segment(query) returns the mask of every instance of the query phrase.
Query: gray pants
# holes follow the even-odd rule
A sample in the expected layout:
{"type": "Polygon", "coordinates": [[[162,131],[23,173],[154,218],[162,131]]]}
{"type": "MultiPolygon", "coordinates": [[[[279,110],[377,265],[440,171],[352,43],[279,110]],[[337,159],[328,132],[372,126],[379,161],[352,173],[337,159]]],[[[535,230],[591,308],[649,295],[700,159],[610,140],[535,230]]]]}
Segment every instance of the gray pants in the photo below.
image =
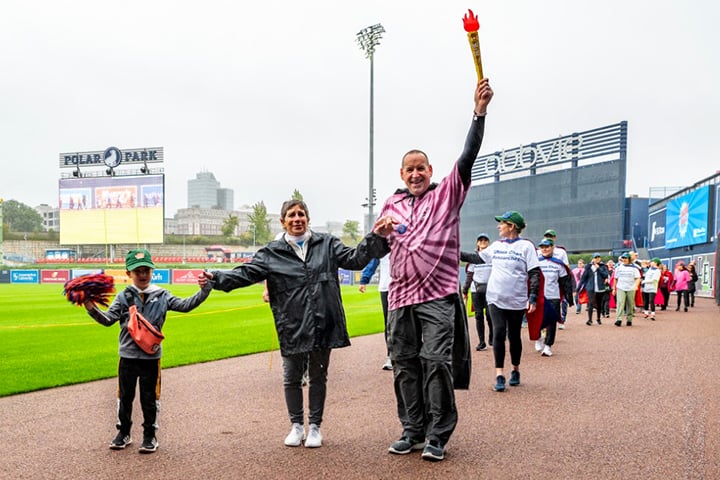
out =
{"type": "Polygon", "coordinates": [[[284,376],[283,380],[286,403],[291,423],[304,424],[304,416],[302,378],[307,364],[309,389],[308,393],[309,401],[308,424],[315,424],[319,427],[322,423],[326,393],[327,374],[331,349],[305,353],[283,356],[283,364],[284,376]]]}
{"type": "Polygon", "coordinates": [[[388,325],[388,347],[393,364],[394,384],[399,419],[403,427],[403,436],[419,439],[438,440],[443,446],[447,443],[457,424],[457,412],[454,395],[452,371],[452,353],[453,349],[455,304],[452,299],[445,298],[400,308],[389,312],[388,325]]]}

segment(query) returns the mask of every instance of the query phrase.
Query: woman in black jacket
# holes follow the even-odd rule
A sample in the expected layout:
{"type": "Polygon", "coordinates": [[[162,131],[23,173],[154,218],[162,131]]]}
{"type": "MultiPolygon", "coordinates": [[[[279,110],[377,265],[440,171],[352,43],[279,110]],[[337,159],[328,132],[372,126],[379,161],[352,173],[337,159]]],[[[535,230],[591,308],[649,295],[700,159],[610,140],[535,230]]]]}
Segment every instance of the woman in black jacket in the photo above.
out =
{"type": "Polygon", "coordinates": [[[694,307],[695,300],[696,284],[699,278],[696,270],[694,262],[690,262],[688,265],[688,271],[690,274],[690,280],[688,284],[688,289],[689,303],[690,307],[694,307]]]}
{"type": "Polygon", "coordinates": [[[320,432],[326,395],[327,372],[331,349],[350,346],[341,296],[338,269],[360,270],[373,258],[380,258],[389,252],[387,241],[375,233],[368,234],[356,248],[347,247],[337,238],[329,234],[312,232],[308,229],[309,213],[306,204],[300,200],[290,200],[283,203],[280,220],[286,232],[280,239],[271,242],[256,253],[251,261],[228,271],[206,272],[200,276],[200,284],[211,279],[215,280],[214,288],[226,292],[266,281],[268,292],[283,360],[284,388],[286,403],[292,427],[284,443],[288,446],[300,446],[305,439],[305,447],[319,447],[323,444],[320,432]],[[309,386],[308,431],[305,437],[302,381],[306,360],[308,360],[309,386]]]}

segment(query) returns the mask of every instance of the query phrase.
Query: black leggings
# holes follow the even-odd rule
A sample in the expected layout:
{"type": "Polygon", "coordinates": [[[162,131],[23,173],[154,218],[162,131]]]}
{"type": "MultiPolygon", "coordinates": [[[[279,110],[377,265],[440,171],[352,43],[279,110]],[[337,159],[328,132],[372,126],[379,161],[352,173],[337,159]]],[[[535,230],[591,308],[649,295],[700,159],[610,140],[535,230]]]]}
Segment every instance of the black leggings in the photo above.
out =
{"type": "Polygon", "coordinates": [[[680,309],[682,301],[684,300],[684,302],[685,308],[689,307],[689,292],[686,290],[677,290],[677,309],[680,309]]]}
{"type": "Polygon", "coordinates": [[[525,310],[513,310],[501,309],[491,303],[488,308],[493,326],[493,351],[495,363],[495,368],[503,368],[505,355],[505,337],[508,339],[511,361],[512,366],[520,366],[522,351],[521,328],[525,310]]]}

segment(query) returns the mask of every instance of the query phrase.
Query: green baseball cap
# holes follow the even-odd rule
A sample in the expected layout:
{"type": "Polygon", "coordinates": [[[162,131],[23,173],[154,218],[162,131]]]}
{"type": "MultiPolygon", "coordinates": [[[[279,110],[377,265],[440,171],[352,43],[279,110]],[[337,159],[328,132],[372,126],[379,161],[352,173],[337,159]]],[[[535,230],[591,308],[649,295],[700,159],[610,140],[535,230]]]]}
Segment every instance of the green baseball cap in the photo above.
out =
{"type": "Polygon", "coordinates": [[[524,229],[526,225],[525,224],[523,216],[519,212],[515,211],[508,211],[503,214],[499,216],[494,216],[495,220],[499,222],[503,222],[512,223],[520,229],[524,229]]]}
{"type": "Polygon", "coordinates": [[[545,231],[544,234],[545,237],[551,236],[553,237],[557,237],[555,230],[551,229],[549,229],[545,231]]]}
{"type": "Polygon", "coordinates": [[[135,249],[129,251],[126,256],[126,263],[125,261],[127,271],[132,271],[140,267],[148,267],[154,269],[155,267],[151,256],[149,251],[145,249],[135,249]]]}

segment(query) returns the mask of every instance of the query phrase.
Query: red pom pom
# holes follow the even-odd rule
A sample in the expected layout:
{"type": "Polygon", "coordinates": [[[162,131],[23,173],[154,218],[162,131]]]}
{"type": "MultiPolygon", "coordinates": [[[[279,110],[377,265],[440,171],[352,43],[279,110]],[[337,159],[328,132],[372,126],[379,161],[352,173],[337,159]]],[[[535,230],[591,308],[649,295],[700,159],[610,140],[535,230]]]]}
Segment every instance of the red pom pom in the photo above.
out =
{"type": "Polygon", "coordinates": [[[80,306],[84,304],[88,299],[106,307],[109,306],[109,298],[115,292],[114,281],[114,277],[103,274],[89,274],[74,278],[65,283],[63,293],[70,302],[80,306]]]}

